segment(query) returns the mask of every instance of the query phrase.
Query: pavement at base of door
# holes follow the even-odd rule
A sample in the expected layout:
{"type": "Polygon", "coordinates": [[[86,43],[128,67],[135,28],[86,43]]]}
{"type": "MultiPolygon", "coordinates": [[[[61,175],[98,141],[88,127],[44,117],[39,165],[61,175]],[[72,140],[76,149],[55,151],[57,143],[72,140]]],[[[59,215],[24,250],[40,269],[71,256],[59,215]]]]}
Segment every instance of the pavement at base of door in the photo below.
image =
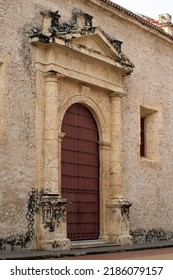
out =
{"type": "Polygon", "coordinates": [[[35,250],[7,251],[0,251],[0,259],[5,260],[23,260],[28,259],[26,260],[45,259],[72,259],[76,260],[80,259],[97,260],[102,260],[106,259],[111,260],[124,260],[128,259],[155,260],[173,260],[173,240],[168,241],[141,243],[136,243],[131,245],[121,246],[115,246],[115,245],[99,243],[95,241],[89,242],[89,246],[85,248],[83,247],[79,247],[83,244],[73,244],[72,248],[68,250],[47,250],[43,251],[35,250]]]}
{"type": "Polygon", "coordinates": [[[136,251],[121,252],[115,253],[96,254],[92,255],[79,256],[69,257],[60,258],[58,259],[67,260],[173,260],[173,248],[165,248],[161,249],[151,249],[136,251]]]}

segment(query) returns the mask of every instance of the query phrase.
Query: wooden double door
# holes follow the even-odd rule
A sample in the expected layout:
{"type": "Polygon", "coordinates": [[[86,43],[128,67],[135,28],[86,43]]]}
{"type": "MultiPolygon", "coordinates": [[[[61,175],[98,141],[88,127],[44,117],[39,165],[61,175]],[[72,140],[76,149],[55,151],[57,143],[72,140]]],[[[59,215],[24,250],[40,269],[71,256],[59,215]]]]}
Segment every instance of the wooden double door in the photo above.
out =
{"type": "Polygon", "coordinates": [[[99,137],[97,125],[93,116],[89,109],[80,103],[76,103],[69,107],[64,116],[62,127],[62,131],[65,135],[62,142],[61,159],[61,179],[62,189],[61,191],[62,197],[67,198],[69,203],[67,213],[67,237],[71,240],[91,240],[99,238],[99,157],[99,149],[98,145],[99,137]]]}

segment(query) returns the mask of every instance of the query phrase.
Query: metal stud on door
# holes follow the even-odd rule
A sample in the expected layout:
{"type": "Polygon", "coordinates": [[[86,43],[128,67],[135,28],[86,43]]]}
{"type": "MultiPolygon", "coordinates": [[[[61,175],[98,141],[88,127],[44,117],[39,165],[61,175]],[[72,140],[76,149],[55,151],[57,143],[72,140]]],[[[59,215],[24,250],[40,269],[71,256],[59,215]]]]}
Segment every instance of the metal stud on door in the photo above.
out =
{"type": "Polygon", "coordinates": [[[62,197],[66,198],[70,202],[67,214],[67,226],[68,238],[72,240],[88,240],[97,239],[99,235],[99,152],[98,145],[99,137],[96,123],[92,114],[86,107],[79,103],[75,103],[66,111],[62,125],[62,131],[65,135],[62,142],[62,149],[61,168],[62,176],[61,180],[62,188],[62,197]]]}

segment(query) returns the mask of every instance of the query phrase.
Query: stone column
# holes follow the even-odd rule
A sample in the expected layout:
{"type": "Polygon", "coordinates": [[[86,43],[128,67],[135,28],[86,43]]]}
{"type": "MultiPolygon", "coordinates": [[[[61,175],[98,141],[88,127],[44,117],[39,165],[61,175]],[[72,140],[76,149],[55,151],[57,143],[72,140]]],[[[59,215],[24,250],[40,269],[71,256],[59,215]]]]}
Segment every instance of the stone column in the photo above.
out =
{"type": "Polygon", "coordinates": [[[58,112],[59,108],[58,95],[58,81],[61,76],[55,72],[48,72],[45,79],[45,102],[44,135],[44,163],[43,188],[38,194],[38,214],[39,218],[38,221],[40,221],[39,228],[37,235],[39,249],[46,250],[61,249],[61,250],[70,248],[70,241],[67,237],[66,222],[66,217],[67,203],[66,199],[62,199],[60,195],[59,188],[59,168],[61,163],[59,157],[59,138],[58,131],[59,119],[58,112]]]}
{"type": "Polygon", "coordinates": [[[122,131],[121,118],[121,111],[122,93],[113,92],[111,96],[111,142],[110,165],[110,189],[107,207],[108,212],[107,223],[108,236],[109,240],[117,244],[123,245],[127,244],[131,244],[132,237],[129,234],[129,211],[130,203],[126,201],[123,197],[122,178],[123,174],[122,173],[122,134],[121,129],[122,131]]]}
{"type": "Polygon", "coordinates": [[[100,211],[100,234],[99,238],[103,240],[105,240],[107,239],[106,232],[106,226],[105,228],[106,222],[106,203],[108,198],[107,196],[110,183],[109,178],[110,178],[109,174],[110,166],[110,155],[111,143],[106,141],[99,141],[100,167],[100,211]]]}
{"type": "Polygon", "coordinates": [[[122,145],[121,124],[121,100],[122,98],[120,94],[113,93],[111,97],[111,144],[110,165],[110,198],[111,200],[118,199],[122,199],[123,196],[122,191],[122,145]]]}
{"type": "Polygon", "coordinates": [[[62,133],[62,132],[58,134],[58,145],[59,153],[58,151],[59,155],[58,168],[58,192],[60,195],[61,197],[61,160],[62,146],[62,142],[65,135],[65,133],[62,133]]]}
{"type": "Polygon", "coordinates": [[[56,73],[48,72],[45,81],[45,116],[44,139],[44,189],[47,190],[52,193],[57,193],[58,191],[58,106],[59,108],[58,99],[58,77],[56,73]]]}

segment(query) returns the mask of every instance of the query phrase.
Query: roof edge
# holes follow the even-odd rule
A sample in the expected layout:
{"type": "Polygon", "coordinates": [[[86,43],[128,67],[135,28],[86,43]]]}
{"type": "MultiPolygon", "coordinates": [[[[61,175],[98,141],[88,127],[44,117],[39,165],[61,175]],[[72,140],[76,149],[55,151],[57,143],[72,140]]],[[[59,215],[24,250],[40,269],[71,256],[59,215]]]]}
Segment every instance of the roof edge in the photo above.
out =
{"type": "Polygon", "coordinates": [[[99,1],[108,5],[114,8],[120,12],[129,16],[143,25],[152,29],[167,37],[172,40],[173,40],[173,36],[165,31],[161,28],[156,25],[155,25],[150,22],[149,22],[142,17],[135,13],[115,3],[109,0],[99,0],[99,1]]]}

